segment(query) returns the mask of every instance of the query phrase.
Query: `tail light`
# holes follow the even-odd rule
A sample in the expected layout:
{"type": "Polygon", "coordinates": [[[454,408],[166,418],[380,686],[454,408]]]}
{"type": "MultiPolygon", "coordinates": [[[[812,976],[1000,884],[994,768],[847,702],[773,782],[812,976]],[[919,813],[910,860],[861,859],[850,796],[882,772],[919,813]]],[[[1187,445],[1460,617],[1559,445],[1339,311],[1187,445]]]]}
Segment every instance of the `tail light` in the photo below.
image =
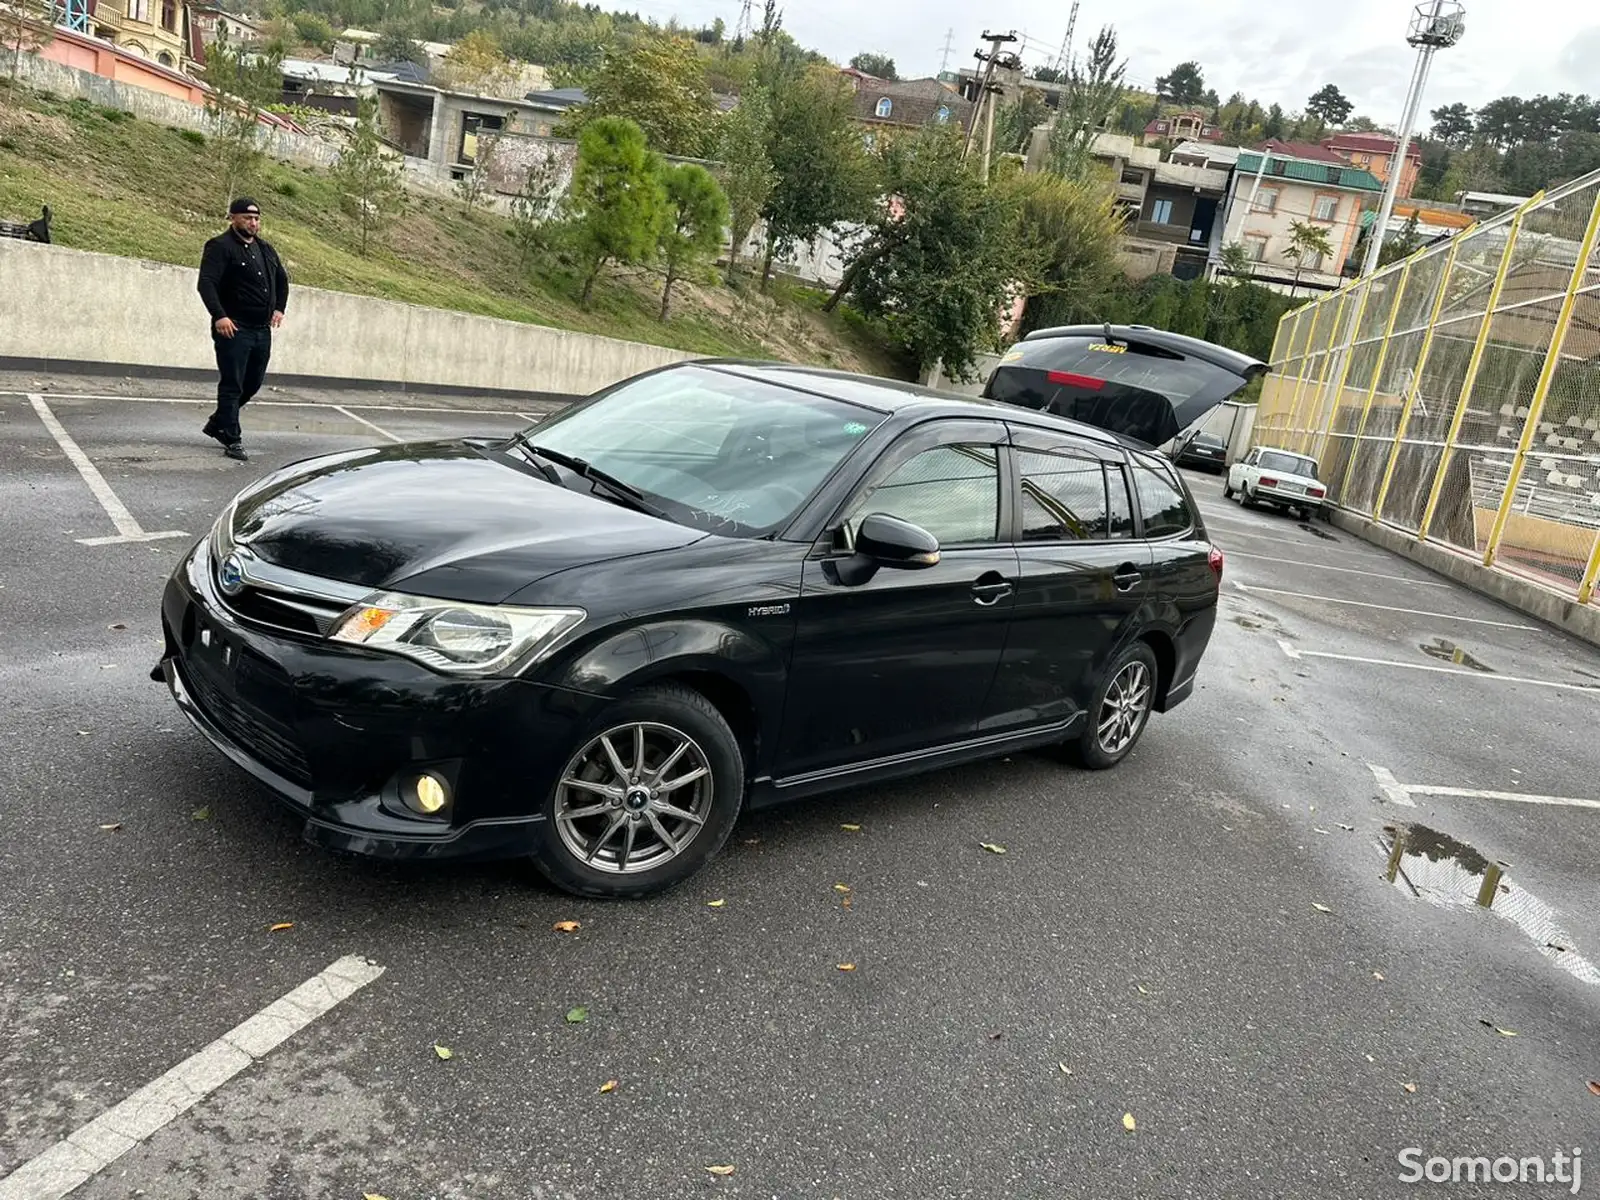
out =
{"type": "Polygon", "coordinates": [[[1312,488],[1308,490],[1308,494],[1312,497],[1317,498],[1322,498],[1325,494],[1325,489],[1321,488],[1312,488]]]}
{"type": "Polygon", "coordinates": [[[1224,565],[1224,553],[1219,547],[1211,545],[1208,556],[1208,565],[1213,572],[1220,588],[1224,565]]]}
{"type": "Polygon", "coordinates": [[[1261,487],[1274,487],[1278,486],[1278,480],[1273,477],[1261,477],[1258,482],[1261,487]]]}

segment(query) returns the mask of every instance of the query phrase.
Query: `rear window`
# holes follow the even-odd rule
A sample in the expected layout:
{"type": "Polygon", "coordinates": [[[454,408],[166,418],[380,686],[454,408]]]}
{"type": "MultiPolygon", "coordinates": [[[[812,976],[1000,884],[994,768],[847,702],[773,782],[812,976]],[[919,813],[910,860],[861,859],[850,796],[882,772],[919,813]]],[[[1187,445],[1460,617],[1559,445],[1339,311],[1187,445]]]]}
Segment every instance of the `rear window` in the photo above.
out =
{"type": "Polygon", "coordinates": [[[1317,465],[1314,460],[1287,453],[1272,451],[1264,451],[1260,457],[1259,464],[1262,469],[1317,479],[1317,465]]]}
{"type": "Polygon", "coordinates": [[[1179,401],[1225,383],[1233,390],[1244,385],[1245,380],[1202,360],[1175,355],[1147,346],[1119,344],[1080,338],[1052,338],[1033,343],[1019,342],[1012,350],[1021,352],[1020,364],[1068,376],[1059,382],[1098,391],[1108,384],[1119,385],[1119,390],[1132,389],[1179,401]]]}
{"type": "Polygon", "coordinates": [[[1133,476],[1144,524],[1143,533],[1147,539],[1179,535],[1190,530],[1194,524],[1193,514],[1181,490],[1166,475],[1136,460],[1133,465],[1133,476]]]}

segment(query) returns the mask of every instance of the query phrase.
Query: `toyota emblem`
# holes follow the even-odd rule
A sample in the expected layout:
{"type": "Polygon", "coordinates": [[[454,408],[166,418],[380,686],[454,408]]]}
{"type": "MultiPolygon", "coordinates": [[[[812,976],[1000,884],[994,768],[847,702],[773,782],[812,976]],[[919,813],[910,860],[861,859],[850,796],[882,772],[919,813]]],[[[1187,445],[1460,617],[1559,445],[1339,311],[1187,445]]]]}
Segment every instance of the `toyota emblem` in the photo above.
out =
{"type": "Polygon", "coordinates": [[[225,595],[235,596],[244,588],[244,573],[242,563],[237,555],[230,554],[221,564],[218,574],[219,587],[225,595]]]}

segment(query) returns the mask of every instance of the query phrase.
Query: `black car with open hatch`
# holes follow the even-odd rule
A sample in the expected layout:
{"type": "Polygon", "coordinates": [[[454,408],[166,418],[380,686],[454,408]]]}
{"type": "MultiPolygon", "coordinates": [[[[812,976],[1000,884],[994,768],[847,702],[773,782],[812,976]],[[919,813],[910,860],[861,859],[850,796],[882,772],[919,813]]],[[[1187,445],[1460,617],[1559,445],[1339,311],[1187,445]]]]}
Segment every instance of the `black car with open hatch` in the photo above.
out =
{"type": "Polygon", "coordinates": [[[1140,442],[1049,414],[855,375],[772,364],[698,360],[635,376],[509,437],[468,437],[339,452],[293,464],[244,489],[174,570],[161,601],[166,650],[156,673],[204,736],[302,816],[309,839],[335,849],[390,858],[529,856],[555,885],[583,895],[644,896],[689,876],[719,851],[742,810],[1029,748],[1060,745],[1087,768],[1113,767],[1136,745],[1149,717],[1189,697],[1215,618],[1222,560],[1172,464],[1140,442]]]}

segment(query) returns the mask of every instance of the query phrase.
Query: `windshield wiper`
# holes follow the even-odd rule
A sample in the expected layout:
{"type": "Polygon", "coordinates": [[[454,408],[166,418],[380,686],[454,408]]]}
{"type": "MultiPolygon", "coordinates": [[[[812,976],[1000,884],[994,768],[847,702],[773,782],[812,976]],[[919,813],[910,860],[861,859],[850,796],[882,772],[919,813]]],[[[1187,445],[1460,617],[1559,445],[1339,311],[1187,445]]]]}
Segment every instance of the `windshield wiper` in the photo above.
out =
{"type": "Polygon", "coordinates": [[[512,444],[523,448],[533,455],[566,468],[592,484],[604,489],[616,498],[645,513],[664,519],[669,519],[665,511],[647,500],[642,492],[612,475],[597,468],[584,459],[532,443],[526,431],[521,431],[512,437],[512,444]]]}

